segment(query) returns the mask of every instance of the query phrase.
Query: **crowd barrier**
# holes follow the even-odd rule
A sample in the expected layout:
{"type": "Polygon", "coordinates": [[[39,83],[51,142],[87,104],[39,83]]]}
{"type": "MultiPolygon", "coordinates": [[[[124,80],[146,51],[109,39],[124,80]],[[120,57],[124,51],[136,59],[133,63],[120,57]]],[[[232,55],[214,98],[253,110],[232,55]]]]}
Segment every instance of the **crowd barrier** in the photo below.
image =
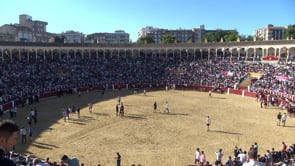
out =
{"type": "MultiPolygon", "coordinates": [[[[226,88],[217,88],[217,89],[211,86],[189,85],[176,85],[173,88],[181,90],[192,90],[209,92],[209,91],[226,94],[230,94],[239,95],[243,97],[247,97],[256,98],[256,93],[245,90],[245,88],[236,89],[226,88]]],[[[156,85],[140,84],[127,85],[121,84],[115,84],[117,85],[112,85],[105,88],[107,90],[134,89],[154,88],[158,89],[165,89],[166,85],[167,84],[154,84],[156,85]]],[[[5,111],[10,110],[12,107],[17,106],[21,104],[21,101],[12,101],[1,105],[2,110],[5,111]]],[[[52,91],[50,92],[42,93],[39,95],[39,99],[43,99],[58,96],[58,91],[52,91]]],[[[103,90],[103,86],[93,86],[89,87],[82,87],[78,89],[78,91],[83,92],[97,90],[103,90]]],[[[295,95],[283,93],[280,93],[276,92],[275,95],[286,98],[287,99],[291,102],[295,103],[295,95]]],[[[71,89],[63,89],[61,94],[71,94],[76,93],[71,89]]]]}

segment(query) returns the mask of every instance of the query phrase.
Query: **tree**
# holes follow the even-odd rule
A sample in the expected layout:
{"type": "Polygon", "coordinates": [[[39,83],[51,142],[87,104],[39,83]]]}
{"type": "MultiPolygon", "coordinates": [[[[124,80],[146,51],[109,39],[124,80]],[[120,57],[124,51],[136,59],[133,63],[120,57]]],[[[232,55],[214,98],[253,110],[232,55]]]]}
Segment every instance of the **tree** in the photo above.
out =
{"type": "Polygon", "coordinates": [[[137,43],[140,44],[152,43],[156,43],[155,42],[152,37],[148,36],[144,36],[139,38],[138,37],[137,43]]]}
{"type": "Polygon", "coordinates": [[[225,34],[223,38],[224,38],[225,42],[233,41],[237,41],[238,36],[239,38],[238,33],[227,33],[229,34],[225,34]]]}
{"type": "Polygon", "coordinates": [[[292,38],[295,39],[295,25],[289,25],[284,34],[284,38],[285,40],[288,36],[288,38],[292,38]]]}
{"type": "Polygon", "coordinates": [[[55,43],[64,43],[65,36],[55,36],[54,39],[55,39],[55,43]]]}
{"type": "Polygon", "coordinates": [[[223,38],[225,42],[234,41],[236,41],[238,37],[238,33],[235,31],[218,30],[217,31],[213,31],[205,33],[206,34],[202,37],[202,41],[204,42],[206,38],[208,42],[220,42],[221,38],[223,38]]]}
{"type": "Polygon", "coordinates": [[[176,38],[173,36],[169,34],[167,34],[163,36],[161,40],[161,43],[167,44],[168,43],[175,43],[176,42],[176,38]]]}
{"type": "Polygon", "coordinates": [[[246,37],[245,35],[241,35],[240,37],[240,41],[253,41],[253,36],[249,35],[246,37]]]}
{"type": "Polygon", "coordinates": [[[247,37],[247,41],[253,41],[254,37],[252,35],[248,35],[247,37]]]}
{"type": "Polygon", "coordinates": [[[214,33],[215,32],[207,32],[202,38],[202,42],[206,41],[204,40],[207,39],[207,42],[217,42],[218,39],[217,38],[214,33]]]}

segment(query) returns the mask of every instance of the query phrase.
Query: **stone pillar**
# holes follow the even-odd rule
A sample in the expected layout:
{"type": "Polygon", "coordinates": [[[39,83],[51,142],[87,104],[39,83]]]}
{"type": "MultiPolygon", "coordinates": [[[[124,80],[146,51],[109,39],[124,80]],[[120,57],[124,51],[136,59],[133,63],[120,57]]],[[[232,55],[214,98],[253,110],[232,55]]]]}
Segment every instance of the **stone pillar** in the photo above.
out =
{"type": "Polygon", "coordinates": [[[195,52],[195,48],[193,49],[194,53],[194,62],[195,60],[196,55],[195,52]]]}
{"type": "Polygon", "coordinates": [[[253,52],[254,56],[253,57],[253,61],[255,61],[256,57],[256,48],[254,48],[253,52]]]}
{"type": "Polygon", "coordinates": [[[71,59],[69,57],[69,49],[66,50],[66,55],[67,59],[71,59]]]}
{"type": "Polygon", "coordinates": [[[51,58],[53,61],[53,50],[50,50],[51,54],[51,58]]]}
{"type": "MultiPolygon", "coordinates": [[[[29,62],[29,58],[30,48],[28,52],[27,50],[27,59],[29,62]]],[[[11,56],[12,56],[12,55],[11,54],[11,56]]]]}
{"type": "Polygon", "coordinates": [[[247,48],[245,48],[245,54],[246,52],[245,59],[246,61],[248,58],[248,53],[249,49],[247,48]]]}
{"type": "Polygon", "coordinates": [[[204,50],[200,49],[201,55],[201,59],[203,59],[203,51],[204,50]]]}
{"type": "Polygon", "coordinates": [[[287,51],[286,61],[286,63],[289,57],[289,49],[287,48],[286,47],[287,51]]]}
{"type": "Polygon", "coordinates": [[[84,58],[84,54],[85,50],[81,49],[81,54],[83,60],[84,58]]]}
{"type": "Polygon", "coordinates": [[[230,54],[230,61],[232,58],[232,54],[233,56],[232,49],[232,48],[229,49],[230,51],[231,56],[230,54]]]}
{"type": "Polygon", "coordinates": [[[222,48],[223,54],[223,61],[225,58],[225,50],[226,49],[222,48]]]}
{"type": "Polygon", "coordinates": [[[167,55],[168,57],[167,52],[167,48],[165,52],[166,52],[166,61],[167,59],[167,55]]]}
{"type": "Polygon", "coordinates": [[[218,49],[215,48],[215,59],[217,59],[218,55],[218,49]]]}
{"type": "Polygon", "coordinates": [[[209,50],[207,51],[208,53],[208,61],[210,58],[210,48],[206,50],[209,50]]]}
{"type": "Polygon", "coordinates": [[[43,53],[43,59],[46,60],[45,48],[42,49],[43,53]]]}
{"type": "Polygon", "coordinates": [[[18,52],[19,60],[21,60],[21,49],[18,49],[18,52]]]}
{"type": "Polygon", "coordinates": [[[37,61],[38,56],[37,53],[38,55],[38,50],[36,48],[35,53],[35,57],[37,61]]]}
{"type": "Polygon", "coordinates": [[[189,59],[189,53],[187,49],[186,50],[187,59],[189,59]]]}

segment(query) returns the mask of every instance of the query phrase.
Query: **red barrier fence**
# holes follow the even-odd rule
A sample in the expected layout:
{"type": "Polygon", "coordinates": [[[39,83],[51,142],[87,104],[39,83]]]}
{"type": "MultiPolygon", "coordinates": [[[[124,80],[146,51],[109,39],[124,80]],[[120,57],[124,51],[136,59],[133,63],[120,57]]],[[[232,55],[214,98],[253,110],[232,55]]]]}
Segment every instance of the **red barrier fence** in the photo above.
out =
{"type": "MultiPolygon", "coordinates": [[[[218,89],[215,88],[210,86],[190,85],[179,85],[175,87],[177,89],[197,90],[198,91],[211,91],[213,90],[220,93],[225,93],[239,95],[249,97],[256,98],[256,93],[247,91],[242,89],[237,90],[233,89],[220,88],[218,89]]],[[[39,95],[40,100],[41,99],[58,96],[57,95],[57,91],[50,91],[52,92],[43,93],[39,95]]],[[[6,103],[2,105],[2,109],[3,111],[10,110],[14,105],[16,103],[17,104],[21,102],[17,101],[15,103],[14,104],[13,100],[12,102],[6,103]]],[[[79,91],[84,92],[90,90],[102,90],[102,86],[95,86],[91,87],[85,87],[79,88],[79,91]]],[[[275,94],[278,95],[282,97],[286,97],[289,101],[295,102],[295,95],[287,94],[282,94],[284,93],[279,94],[275,94]]],[[[128,85],[119,84],[117,85],[113,85],[108,88],[108,89],[112,90],[113,89],[122,89],[126,88],[127,86],[128,85]]],[[[147,88],[150,86],[146,84],[135,84],[133,85],[129,85],[128,87],[131,88],[147,88]]],[[[153,87],[159,88],[165,88],[166,84],[158,84],[153,87]]],[[[67,94],[74,93],[70,91],[72,90],[67,89],[62,91],[65,94],[67,94]]]]}

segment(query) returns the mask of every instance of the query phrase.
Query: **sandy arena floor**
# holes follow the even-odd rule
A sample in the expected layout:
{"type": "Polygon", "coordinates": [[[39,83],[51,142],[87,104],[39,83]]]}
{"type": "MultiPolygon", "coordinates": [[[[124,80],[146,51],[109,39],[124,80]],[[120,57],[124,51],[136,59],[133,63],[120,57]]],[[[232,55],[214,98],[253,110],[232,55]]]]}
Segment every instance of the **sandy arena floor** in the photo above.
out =
{"type": "Polygon", "coordinates": [[[259,146],[259,153],[264,154],[266,150],[271,148],[280,149],[282,140],[288,144],[294,144],[295,118],[287,118],[286,127],[276,126],[276,113],[286,111],[273,107],[261,109],[260,104],[253,99],[234,95],[220,94],[213,93],[213,97],[208,97],[208,93],[192,91],[148,91],[146,97],[142,93],[134,94],[130,91],[108,91],[103,98],[100,92],[83,93],[81,97],[70,95],[59,98],[52,98],[43,100],[39,103],[18,109],[16,122],[21,126],[27,127],[26,117],[30,109],[36,107],[38,111],[39,120],[37,125],[33,125],[34,129],[34,141],[24,145],[19,142],[16,146],[16,151],[35,155],[41,158],[49,157],[54,161],[58,161],[63,154],[76,157],[87,166],[95,166],[99,163],[103,166],[111,166],[116,164],[116,152],[120,152],[123,166],[129,166],[133,164],[145,166],[182,166],[194,163],[194,152],[197,147],[204,151],[211,164],[215,159],[215,152],[221,147],[224,151],[223,162],[230,154],[232,157],[234,145],[246,150],[256,141],[259,146]],[[81,117],[79,120],[74,113],[70,120],[66,122],[62,119],[62,109],[73,104],[81,108],[81,117]],[[117,102],[117,96],[120,96],[125,106],[125,118],[117,117],[115,113],[115,106],[117,102]],[[211,131],[207,132],[205,120],[208,115],[212,118],[211,131]],[[86,104],[94,102],[93,113],[89,114],[86,104]],[[163,112],[166,100],[171,108],[169,114],[163,112]],[[156,113],[153,112],[153,101],[158,102],[158,109],[156,113]]]}

